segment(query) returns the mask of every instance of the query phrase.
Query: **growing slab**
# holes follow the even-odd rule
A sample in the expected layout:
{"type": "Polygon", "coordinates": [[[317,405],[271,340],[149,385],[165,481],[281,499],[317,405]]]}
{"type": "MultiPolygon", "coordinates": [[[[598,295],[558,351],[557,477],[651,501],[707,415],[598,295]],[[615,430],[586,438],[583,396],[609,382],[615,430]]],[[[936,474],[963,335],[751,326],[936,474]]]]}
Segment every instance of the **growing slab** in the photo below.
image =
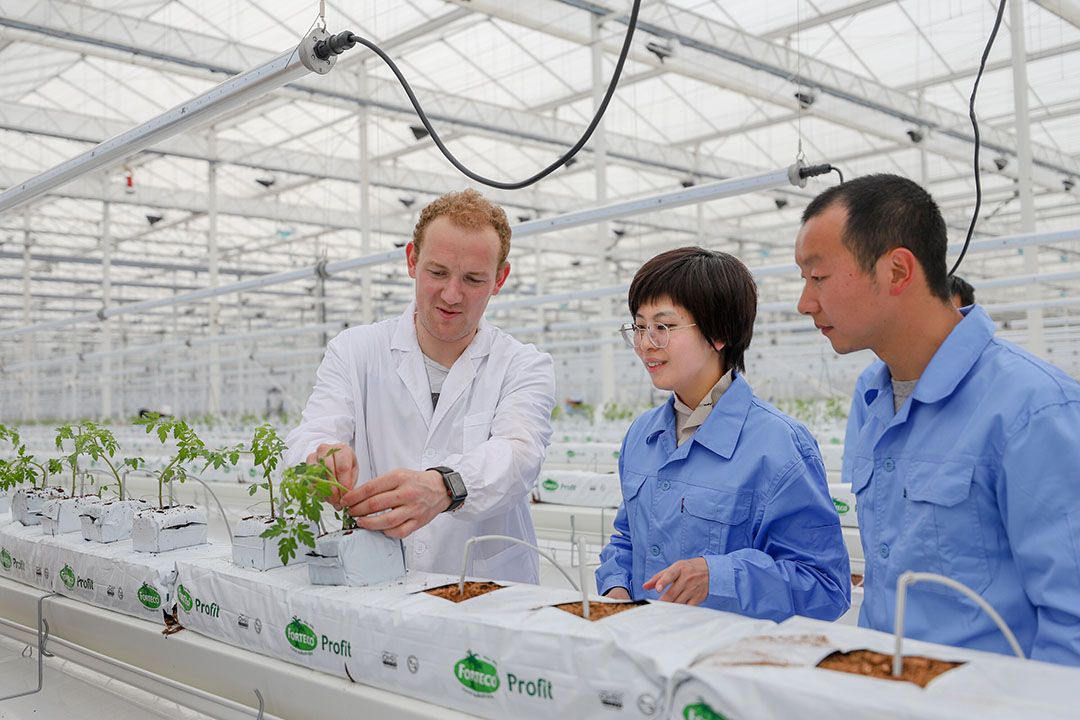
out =
{"type": "MultiPolygon", "coordinates": [[[[590,601],[589,606],[590,615],[587,619],[593,622],[646,605],[647,601],[616,602],[608,601],[590,601]]],[[[563,603],[553,606],[578,617],[584,618],[583,602],[577,602],[563,603]]]]}
{"type": "Polygon", "coordinates": [[[963,663],[918,656],[904,656],[901,676],[892,676],[893,655],[863,649],[846,652],[834,652],[817,664],[819,668],[861,675],[886,680],[911,682],[923,688],[940,675],[964,664],[963,663]]]}
{"type": "Polygon", "coordinates": [[[487,594],[504,587],[491,581],[466,581],[464,585],[464,593],[459,593],[458,582],[423,591],[429,594],[438,597],[457,603],[487,594]]]}

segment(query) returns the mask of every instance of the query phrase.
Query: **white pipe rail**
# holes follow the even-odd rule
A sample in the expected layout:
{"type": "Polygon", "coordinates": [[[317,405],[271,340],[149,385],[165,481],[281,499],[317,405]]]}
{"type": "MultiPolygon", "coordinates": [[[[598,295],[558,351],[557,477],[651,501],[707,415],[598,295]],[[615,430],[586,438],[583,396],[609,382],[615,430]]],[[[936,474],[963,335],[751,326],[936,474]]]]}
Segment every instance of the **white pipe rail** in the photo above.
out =
{"type": "Polygon", "coordinates": [[[109,167],[157,143],[242,106],[311,72],[326,75],[336,63],[336,55],[322,61],[314,53],[315,44],[330,37],[324,29],[314,29],[295,46],[256,68],[226,81],[196,97],[184,102],[133,128],[101,143],[81,154],[50,169],[0,194],[0,213],[16,208],[57,187],[100,168],[109,167]]]}
{"type": "Polygon", "coordinates": [[[973,601],[990,616],[1005,637],[1013,652],[1019,659],[1027,659],[1016,638],[1004,620],[986,600],[965,585],[951,578],[935,573],[906,571],[898,577],[894,625],[894,652],[892,668],[892,675],[897,678],[902,674],[903,660],[903,636],[906,607],[907,587],[920,582],[935,582],[956,590],[973,601]]]}

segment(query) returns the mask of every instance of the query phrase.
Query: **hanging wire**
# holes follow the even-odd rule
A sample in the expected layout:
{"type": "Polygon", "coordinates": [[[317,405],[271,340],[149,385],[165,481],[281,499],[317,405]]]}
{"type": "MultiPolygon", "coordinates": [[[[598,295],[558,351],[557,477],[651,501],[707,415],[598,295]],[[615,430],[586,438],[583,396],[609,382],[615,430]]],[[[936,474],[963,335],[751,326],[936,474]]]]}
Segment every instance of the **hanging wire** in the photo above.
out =
{"type": "Polygon", "coordinates": [[[421,122],[440,151],[452,165],[469,178],[484,185],[505,190],[514,190],[527,187],[548,176],[577,154],[588,141],[605,113],[616,88],[625,64],[636,28],[641,0],[634,0],[624,41],[614,71],[603,98],[586,130],[568,151],[548,166],[524,180],[512,182],[499,181],[481,175],[469,169],[451,153],[430,121],[404,75],[388,54],[371,41],[346,31],[335,36],[317,48],[316,53],[339,54],[355,44],[360,44],[374,52],[392,71],[404,90],[421,122]]]}
{"type": "MultiPolygon", "coordinates": [[[[971,241],[981,207],[982,197],[980,164],[979,163],[981,140],[975,108],[975,102],[978,89],[987,61],[990,52],[1002,22],[1006,0],[1000,0],[997,10],[994,24],[982,55],[978,72],[974,82],[969,102],[969,117],[972,124],[974,136],[974,153],[973,158],[976,195],[975,205],[962,250],[959,255],[948,275],[952,276],[959,267],[965,256],[971,241]]],[[[1018,91],[1026,92],[1026,88],[1018,91]]]]}

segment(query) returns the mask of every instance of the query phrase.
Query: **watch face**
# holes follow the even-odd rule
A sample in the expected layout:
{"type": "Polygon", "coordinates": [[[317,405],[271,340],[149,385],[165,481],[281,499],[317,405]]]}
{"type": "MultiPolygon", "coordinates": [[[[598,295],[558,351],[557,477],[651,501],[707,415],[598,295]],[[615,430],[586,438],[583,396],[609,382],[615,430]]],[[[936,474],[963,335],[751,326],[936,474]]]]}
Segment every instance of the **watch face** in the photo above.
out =
{"type": "Polygon", "coordinates": [[[445,480],[454,500],[464,499],[468,494],[460,474],[455,472],[444,475],[445,480]]]}

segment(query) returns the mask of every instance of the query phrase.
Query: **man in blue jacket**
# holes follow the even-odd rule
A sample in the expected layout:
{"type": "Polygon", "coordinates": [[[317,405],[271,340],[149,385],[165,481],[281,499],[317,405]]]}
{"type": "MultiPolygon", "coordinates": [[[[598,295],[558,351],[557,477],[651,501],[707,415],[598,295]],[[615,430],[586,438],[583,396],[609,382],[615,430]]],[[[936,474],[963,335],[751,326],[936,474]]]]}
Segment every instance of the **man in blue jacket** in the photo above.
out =
{"type": "MultiPolygon", "coordinates": [[[[908,179],[890,175],[871,175],[840,184],[819,195],[805,210],[795,253],[805,284],[798,306],[841,354],[869,348],[880,358],[863,372],[855,387],[846,437],[843,475],[855,494],[866,567],[860,625],[889,632],[893,629],[897,578],[905,571],[934,572],[961,582],[980,594],[1003,616],[1029,658],[1080,666],[1080,415],[1080,385],[1056,368],[1014,345],[994,337],[994,324],[978,304],[958,310],[951,304],[946,265],[946,225],[930,194],[908,179]]],[[[905,619],[905,634],[920,639],[1007,654],[1009,647],[994,623],[977,605],[949,587],[926,582],[910,588],[905,619]]]]}

